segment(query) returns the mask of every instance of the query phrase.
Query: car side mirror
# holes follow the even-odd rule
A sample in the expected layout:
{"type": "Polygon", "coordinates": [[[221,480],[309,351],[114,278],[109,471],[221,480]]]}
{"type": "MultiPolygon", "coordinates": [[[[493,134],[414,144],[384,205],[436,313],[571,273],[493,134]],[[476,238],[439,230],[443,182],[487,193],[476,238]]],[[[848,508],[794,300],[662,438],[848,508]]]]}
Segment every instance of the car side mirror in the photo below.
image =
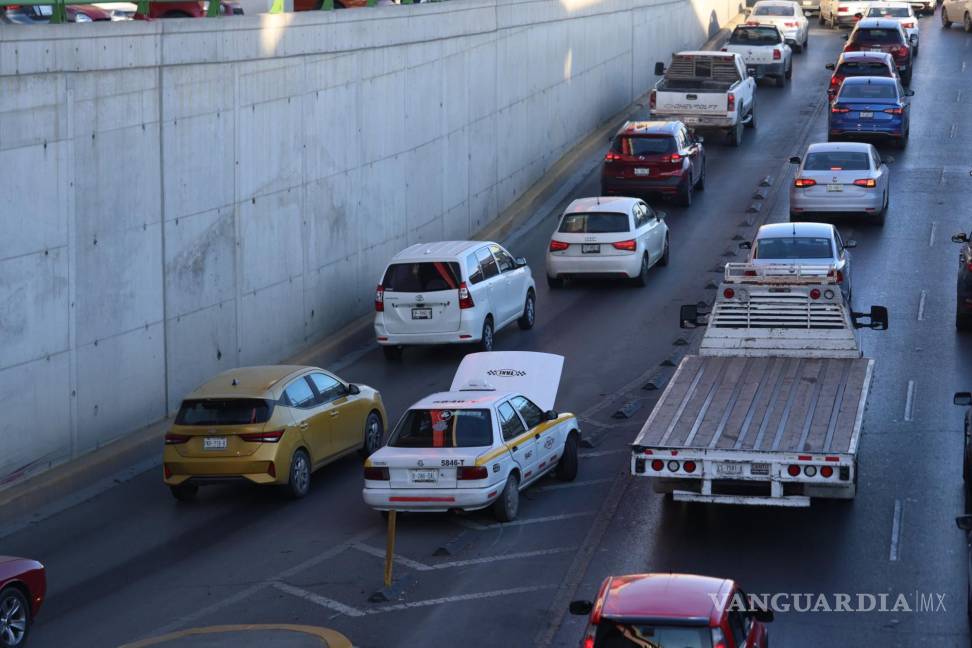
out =
{"type": "Polygon", "coordinates": [[[802,161],[800,157],[798,156],[793,156],[789,158],[789,163],[800,165],[802,161]]]}
{"type": "Polygon", "coordinates": [[[655,76],[663,76],[665,72],[665,68],[663,62],[656,62],[654,69],[655,76]]]}
{"type": "Polygon", "coordinates": [[[825,69],[833,71],[834,69],[835,71],[835,64],[833,63],[829,63],[825,65],[825,69]]]}
{"type": "Polygon", "coordinates": [[[526,258],[522,257],[519,257],[515,258],[514,263],[517,268],[521,268],[524,267],[528,265],[526,258]]]}
{"type": "Polygon", "coordinates": [[[553,410],[549,410],[544,413],[544,417],[546,421],[551,421],[555,420],[559,417],[559,413],[553,410]]]}
{"type": "Polygon", "coordinates": [[[956,392],[953,397],[953,404],[960,406],[972,406],[972,392],[956,392]]]}
{"type": "Polygon", "coordinates": [[[969,236],[965,233],[959,233],[951,236],[951,241],[957,243],[965,243],[969,242],[969,236]]]}
{"type": "Polygon", "coordinates": [[[965,515],[956,517],[956,525],[961,529],[967,531],[972,531],[972,515],[965,515]]]}
{"type": "Polygon", "coordinates": [[[576,600],[569,603],[569,611],[571,615],[589,615],[593,608],[593,602],[585,600],[576,600]]]}
{"type": "Polygon", "coordinates": [[[764,623],[769,623],[773,622],[774,618],[774,613],[770,610],[766,610],[758,609],[753,612],[753,618],[757,621],[764,623]]]}
{"type": "Polygon", "coordinates": [[[869,313],[855,312],[851,313],[854,328],[862,328],[866,327],[875,330],[887,330],[888,326],[888,312],[886,307],[880,306],[872,306],[869,313]],[[868,323],[862,323],[858,319],[869,319],[868,323]]]}
{"type": "Polygon", "coordinates": [[[858,243],[854,239],[844,242],[844,247],[845,249],[849,249],[856,248],[858,243]]]}
{"type": "Polygon", "coordinates": [[[748,241],[743,241],[738,244],[739,249],[745,249],[749,250],[752,249],[752,243],[748,241]]]}
{"type": "Polygon", "coordinates": [[[355,384],[352,383],[348,385],[348,393],[351,395],[355,395],[360,394],[360,388],[355,384]]]}
{"type": "Polygon", "coordinates": [[[659,221],[663,220],[667,218],[667,212],[661,211],[656,211],[655,213],[656,217],[659,221]]]}

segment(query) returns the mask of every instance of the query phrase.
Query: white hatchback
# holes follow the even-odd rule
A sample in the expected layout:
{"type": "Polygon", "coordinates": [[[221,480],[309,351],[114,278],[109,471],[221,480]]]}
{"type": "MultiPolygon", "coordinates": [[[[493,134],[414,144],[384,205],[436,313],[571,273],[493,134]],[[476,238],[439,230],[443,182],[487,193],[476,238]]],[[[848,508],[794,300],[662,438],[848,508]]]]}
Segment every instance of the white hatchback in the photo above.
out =
{"type": "Polygon", "coordinates": [[[634,278],[639,285],[646,286],[648,270],[655,264],[666,266],[669,260],[669,235],[664,212],[656,212],[643,201],[636,198],[620,197],[578,198],[567,207],[549,243],[546,259],[547,281],[551,288],[562,287],[564,279],[579,278],[634,278]]]}
{"type": "Polygon", "coordinates": [[[496,243],[480,241],[448,241],[413,245],[397,254],[387,266],[376,289],[374,329],[378,343],[382,346],[386,359],[399,360],[404,346],[470,343],[477,344],[484,351],[492,350],[495,332],[516,321],[523,330],[532,328],[535,321],[535,283],[525,258],[515,258],[504,248],[496,243]]]}

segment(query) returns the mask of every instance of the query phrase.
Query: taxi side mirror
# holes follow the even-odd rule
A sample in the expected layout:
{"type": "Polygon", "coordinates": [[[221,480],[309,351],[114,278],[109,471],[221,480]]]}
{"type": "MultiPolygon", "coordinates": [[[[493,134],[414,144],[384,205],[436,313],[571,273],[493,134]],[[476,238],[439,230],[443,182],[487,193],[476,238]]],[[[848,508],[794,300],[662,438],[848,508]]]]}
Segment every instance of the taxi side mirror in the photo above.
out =
{"type": "Polygon", "coordinates": [[[967,531],[972,531],[972,515],[965,515],[956,517],[956,525],[961,529],[967,531]]]}
{"type": "Polygon", "coordinates": [[[544,419],[547,421],[551,421],[555,420],[559,417],[559,413],[553,410],[549,410],[544,413],[544,419]]]}
{"type": "Polygon", "coordinates": [[[965,243],[969,242],[969,236],[965,233],[959,233],[951,236],[951,241],[957,243],[965,243]]]}
{"type": "Polygon", "coordinates": [[[528,265],[527,261],[525,257],[517,257],[514,261],[514,262],[516,268],[520,268],[524,267],[528,265]]]}
{"type": "Polygon", "coordinates": [[[746,250],[752,249],[752,243],[748,241],[743,241],[738,244],[739,249],[748,249],[746,250]]]}
{"type": "Polygon", "coordinates": [[[348,385],[348,393],[351,395],[355,395],[360,394],[360,389],[357,385],[352,383],[348,385]]]}
{"type": "Polygon", "coordinates": [[[956,392],[953,397],[953,404],[960,406],[972,406],[972,392],[956,392]]]}
{"type": "Polygon", "coordinates": [[[569,612],[573,615],[589,615],[593,608],[593,602],[585,600],[576,600],[569,603],[569,612]]]}
{"type": "Polygon", "coordinates": [[[856,240],[850,239],[852,240],[845,241],[844,244],[844,248],[847,249],[852,249],[857,247],[857,243],[856,240]]]}
{"type": "Polygon", "coordinates": [[[793,156],[789,158],[789,163],[800,165],[802,161],[800,157],[798,156],[793,156]]]}

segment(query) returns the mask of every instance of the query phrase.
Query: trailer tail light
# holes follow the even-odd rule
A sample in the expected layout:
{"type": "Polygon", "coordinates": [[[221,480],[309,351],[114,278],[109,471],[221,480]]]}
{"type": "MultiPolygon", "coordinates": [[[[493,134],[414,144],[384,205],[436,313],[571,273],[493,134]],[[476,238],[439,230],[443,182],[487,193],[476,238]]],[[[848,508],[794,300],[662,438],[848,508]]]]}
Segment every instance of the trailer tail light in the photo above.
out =
{"type": "Polygon", "coordinates": [[[833,468],[830,466],[824,466],[820,468],[820,475],[825,478],[830,478],[833,474],[833,468]]]}
{"type": "Polygon", "coordinates": [[[376,312],[384,312],[384,289],[382,285],[377,285],[376,291],[374,305],[376,312]]]}
{"type": "Polygon", "coordinates": [[[811,299],[815,300],[819,299],[821,295],[821,291],[819,289],[815,288],[810,291],[809,295],[811,299]]]}
{"type": "Polygon", "coordinates": [[[459,304],[460,309],[469,309],[474,307],[475,303],[465,282],[461,282],[458,288],[459,304]]]}
{"type": "Polygon", "coordinates": [[[904,111],[902,107],[896,107],[892,108],[884,109],[883,112],[888,114],[897,115],[902,115],[904,111]]]}
{"type": "Polygon", "coordinates": [[[277,443],[282,437],[284,433],[284,429],[266,432],[243,434],[239,435],[242,440],[246,442],[265,443],[277,443]]]}
{"type": "Polygon", "coordinates": [[[651,466],[653,470],[657,471],[661,471],[664,467],[664,463],[661,459],[656,459],[651,462],[651,466]]]}
{"type": "Polygon", "coordinates": [[[816,185],[816,181],[814,179],[806,178],[796,178],[794,181],[794,186],[798,188],[807,188],[812,187],[816,185]]]}
{"type": "Polygon", "coordinates": [[[800,472],[800,466],[794,464],[788,466],[787,472],[791,477],[795,477],[799,476],[800,472]]]}
{"type": "Polygon", "coordinates": [[[876,187],[876,180],[872,178],[865,179],[857,179],[852,183],[856,186],[867,188],[872,188],[876,187]]]}
{"type": "Polygon", "coordinates": [[[456,480],[479,480],[488,478],[488,469],[484,466],[461,466],[457,469],[456,480]]]}
{"type": "Polygon", "coordinates": [[[626,241],[615,242],[611,244],[615,249],[633,252],[636,251],[637,244],[635,240],[624,240],[626,241]]]}
{"type": "Polygon", "coordinates": [[[652,89],[650,93],[649,98],[649,108],[651,109],[655,109],[656,107],[656,90],[652,89]]]}
{"type": "Polygon", "coordinates": [[[187,443],[190,439],[190,435],[167,433],[164,438],[164,445],[179,445],[187,443]]]}
{"type": "Polygon", "coordinates": [[[736,99],[734,93],[729,93],[727,96],[727,112],[734,112],[735,108],[736,99]]]}
{"type": "Polygon", "coordinates": [[[386,467],[372,467],[366,466],[364,469],[364,479],[372,481],[389,481],[390,478],[389,473],[389,469],[386,467]]]}
{"type": "Polygon", "coordinates": [[[778,49],[774,49],[773,52],[773,59],[776,60],[781,60],[782,56],[782,52],[778,49]]]}
{"type": "Polygon", "coordinates": [[[683,465],[684,471],[688,473],[694,473],[697,467],[695,461],[685,461],[683,465]]]}

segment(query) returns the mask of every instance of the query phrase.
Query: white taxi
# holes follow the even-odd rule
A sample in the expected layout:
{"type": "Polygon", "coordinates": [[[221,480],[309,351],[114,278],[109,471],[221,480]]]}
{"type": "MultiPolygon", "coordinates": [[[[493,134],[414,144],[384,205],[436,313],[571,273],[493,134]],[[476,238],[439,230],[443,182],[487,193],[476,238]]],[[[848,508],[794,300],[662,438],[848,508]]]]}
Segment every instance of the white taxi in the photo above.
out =
{"type": "Polygon", "coordinates": [[[363,497],[366,504],[381,511],[422,511],[477,510],[492,506],[497,519],[503,523],[516,518],[520,491],[553,470],[564,481],[572,481],[577,475],[580,432],[577,417],[568,413],[558,414],[552,410],[558,390],[564,360],[562,356],[535,352],[483,352],[466,355],[458,368],[449,391],[433,394],[412,405],[400,420],[385,446],[370,456],[365,463],[363,497]]]}

